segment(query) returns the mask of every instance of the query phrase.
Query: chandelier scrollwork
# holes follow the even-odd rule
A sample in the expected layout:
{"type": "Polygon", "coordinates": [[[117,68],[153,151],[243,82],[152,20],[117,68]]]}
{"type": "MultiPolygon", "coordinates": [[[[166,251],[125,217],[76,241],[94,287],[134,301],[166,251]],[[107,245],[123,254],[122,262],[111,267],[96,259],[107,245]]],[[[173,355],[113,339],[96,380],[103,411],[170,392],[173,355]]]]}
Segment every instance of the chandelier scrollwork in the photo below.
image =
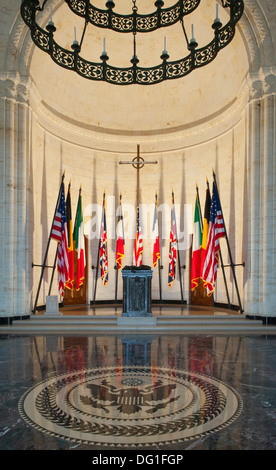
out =
{"type": "Polygon", "coordinates": [[[23,0],[21,6],[21,14],[22,18],[30,30],[32,39],[36,46],[50,55],[53,61],[61,67],[74,71],[84,78],[96,81],[105,81],[112,84],[121,85],[139,84],[144,85],[156,84],[166,80],[181,78],[187,75],[197,68],[207,65],[214,60],[220,50],[226,47],[232,40],[235,34],[236,25],[242,16],[244,8],[244,0],[220,0],[222,7],[229,10],[229,21],[223,26],[217,15],[212,25],[214,36],[211,42],[205,46],[199,48],[194,36],[189,42],[184,25],[184,17],[194,11],[199,5],[201,0],[179,0],[172,6],[168,8],[163,8],[164,4],[163,0],[156,0],[154,4],[157,10],[147,15],[139,14],[136,4],[136,0],[132,0],[133,4],[132,13],[127,15],[118,14],[114,11],[115,5],[112,0],[106,0],[106,10],[99,9],[92,5],[89,0],[64,0],[73,13],[84,19],[85,23],[80,44],[75,38],[70,51],[62,47],[53,39],[56,28],[52,20],[52,14],[45,30],[37,24],[36,15],[43,10],[47,1],[31,0],[23,0]],[[134,52],[131,62],[131,66],[122,68],[113,66],[108,63],[109,58],[104,48],[99,63],[89,61],[80,56],[81,49],[87,26],[89,23],[96,27],[109,29],[119,33],[132,33],[134,52]],[[169,61],[169,55],[164,44],[164,51],[160,57],[162,61],[159,65],[148,68],[138,66],[139,60],[136,54],[136,33],[142,33],[151,32],[157,29],[173,25],[179,21],[181,24],[187,44],[188,56],[175,61],[169,61]]]}

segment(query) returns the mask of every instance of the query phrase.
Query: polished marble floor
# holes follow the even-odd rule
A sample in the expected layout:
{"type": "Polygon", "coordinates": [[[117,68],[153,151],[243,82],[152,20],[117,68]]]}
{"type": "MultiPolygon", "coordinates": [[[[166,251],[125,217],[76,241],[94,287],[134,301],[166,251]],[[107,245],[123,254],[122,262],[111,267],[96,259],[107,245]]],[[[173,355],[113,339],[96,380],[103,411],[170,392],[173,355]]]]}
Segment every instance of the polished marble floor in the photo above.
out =
{"type": "Polygon", "coordinates": [[[187,335],[183,334],[163,335],[67,335],[4,335],[0,333],[0,450],[64,450],[87,451],[134,450],[171,452],[189,450],[276,450],[276,335],[187,335]]]}

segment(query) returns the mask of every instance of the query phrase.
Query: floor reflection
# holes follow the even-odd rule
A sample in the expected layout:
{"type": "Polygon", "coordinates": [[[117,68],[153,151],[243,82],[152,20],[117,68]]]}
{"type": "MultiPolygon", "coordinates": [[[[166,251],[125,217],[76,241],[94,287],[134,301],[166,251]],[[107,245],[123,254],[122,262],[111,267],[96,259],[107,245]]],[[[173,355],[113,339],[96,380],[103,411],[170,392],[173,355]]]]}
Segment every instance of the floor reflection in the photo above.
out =
{"type": "Polygon", "coordinates": [[[0,450],[76,449],[80,450],[118,448],[164,449],[175,450],[189,449],[254,450],[275,449],[276,426],[275,397],[276,386],[275,379],[276,347],[275,336],[201,336],[139,335],[74,336],[0,336],[1,369],[0,374],[0,450]]]}

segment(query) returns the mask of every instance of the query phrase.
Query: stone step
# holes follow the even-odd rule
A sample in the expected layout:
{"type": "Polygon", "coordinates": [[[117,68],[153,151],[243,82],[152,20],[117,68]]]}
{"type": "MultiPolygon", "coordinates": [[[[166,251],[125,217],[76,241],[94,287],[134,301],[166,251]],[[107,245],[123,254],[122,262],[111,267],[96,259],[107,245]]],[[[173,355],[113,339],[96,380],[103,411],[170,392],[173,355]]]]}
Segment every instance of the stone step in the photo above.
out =
{"type": "Polygon", "coordinates": [[[29,320],[15,320],[12,325],[4,326],[0,329],[0,333],[27,334],[76,334],[119,333],[160,334],[213,334],[276,334],[276,326],[270,325],[266,326],[259,320],[246,319],[245,316],[172,316],[142,317],[139,319],[131,317],[117,317],[116,315],[106,316],[78,316],[78,317],[58,315],[47,315],[32,316],[29,320]]]}
{"type": "MultiPolygon", "coordinates": [[[[43,315],[34,315],[29,318],[31,319],[23,320],[14,320],[13,323],[25,321],[32,322],[30,321],[41,322],[58,321],[74,323],[75,322],[77,323],[83,321],[90,322],[94,322],[103,321],[107,323],[108,321],[112,322],[116,322],[120,315],[78,315],[74,316],[72,315],[50,314],[43,315]]],[[[165,322],[165,321],[176,322],[203,320],[204,321],[208,320],[209,321],[242,321],[247,320],[245,315],[179,315],[152,315],[160,321],[165,322]]],[[[140,317],[141,320],[144,317],[140,317]]]]}
{"type": "Polygon", "coordinates": [[[216,316],[212,315],[182,315],[160,315],[149,317],[124,317],[113,315],[81,315],[77,316],[54,314],[46,314],[42,315],[33,316],[29,319],[25,320],[14,320],[13,323],[14,326],[20,325],[24,326],[41,325],[48,325],[52,321],[57,327],[59,324],[64,325],[94,325],[102,325],[106,326],[111,325],[116,325],[120,318],[129,318],[133,322],[143,323],[145,318],[155,318],[158,325],[184,325],[192,324],[201,325],[217,324],[228,325],[232,325],[236,324],[241,326],[242,324],[247,325],[253,321],[255,325],[257,324],[262,325],[262,320],[248,320],[245,315],[220,315],[216,316]]]}
{"type": "MultiPolygon", "coordinates": [[[[111,320],[107,319],[92,319],[94,320],[86,319],[66,319],[62,318],[50,319],[43,319],[39,320],[35,319],[29,320],[17,320],[13,321],[13,326],[20,326],[29,328],[31,326],[39,326],[39,327],[52,325],[57,327],[66,325],[74,327],[83,326],[93,327],[101,325],[105,327],[117,325],[117,317],[111,320]]],[[[247,326],[250,324],[255,326],[258,325],[262,325],[262,320],[257,320],[253,321],[245,319],[246,320],[238,319],[229,320],[211,319],[191,319],[193,318],[185,319],[163,319],[159,317],[147,317],[150,318],[156,319],[157,326],[168,325],[175,326],[179,325],[185,327],[189,325],[203,326],[206,325],[215,326],[213,325],[229,326],[227,325],[247,326]]],[[[137,320],[132,318],[132,323],[138,324],[145,324],[143,317],[137,320]]],[[[119,322],[122,317],[118,317],[119,322]]]]}

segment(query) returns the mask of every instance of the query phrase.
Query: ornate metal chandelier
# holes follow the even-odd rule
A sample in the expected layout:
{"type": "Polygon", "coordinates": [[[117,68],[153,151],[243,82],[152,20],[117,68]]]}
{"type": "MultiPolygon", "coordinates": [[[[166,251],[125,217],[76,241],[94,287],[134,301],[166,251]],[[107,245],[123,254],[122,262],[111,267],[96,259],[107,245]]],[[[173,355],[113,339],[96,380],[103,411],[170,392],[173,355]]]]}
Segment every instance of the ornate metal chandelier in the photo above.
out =
{"type": "Polygon", "coordinates": [[[217,15],[212,25],[214,36],[211,42],[205,46],[199,48],[194,36],[189,41],[184,24],[184,17],[194,11],[200,5],[200,0],[179,0],[173,6],[163,9],[164,1],[158,0],[154,2],[156,9],[153,13],[146,15],[139,14],[136,0],[132,0],[132,13],[128,15],[118,14],[114,12],[115,3],[111,0],[106,0],[106,10],[99,9],[92,5],[89,0],[64,0],[73,13],[84,19],[84,26],[80,43],[75,38],[70,51],[62,47],[54,40],[55,26],[52,19],[52,9],[49,23],[46,27],[46,31],[39,26],[36,18],[38,13],[43,10],[47,1],[31,0],[22,0],[21,9],[21,15],[30,30],[32,39],[36,46],[49,54],[54,62],[60,66],[73,71],[85,78],[97,81],[105,81],[112,84],[121,85],[139,84],[144,85],[156,84],[165,80],[181,78],[198,68],[208,64],[215,59],[219,51],[227,46],[232,40],[235,34],[235,28],[243,13],[244,7],[244,0],[220,0],[222,7],[229,10],[229,21],[223,26],[218,16],[218,3],[214,2],[217,6],[217,15]],[[128,67],[120,68],[108,64],[109,57],[104,49],[100,58],[101,62],[97,63],[88,61],[81,56],[81,49],[88,23],[100,28],[107,28],[120,33],[133,33],[133,56],[130,61],[132,65],[128,67]],[[181,23],[188,51],[187,56],[178,60],[170,61],[165,42],[160,64],[149,68],[138,67],[139,60],[136,51],[136,33],[142,33],[151,32],[157,29],[174,25],[177,21],[181,23]]]}

